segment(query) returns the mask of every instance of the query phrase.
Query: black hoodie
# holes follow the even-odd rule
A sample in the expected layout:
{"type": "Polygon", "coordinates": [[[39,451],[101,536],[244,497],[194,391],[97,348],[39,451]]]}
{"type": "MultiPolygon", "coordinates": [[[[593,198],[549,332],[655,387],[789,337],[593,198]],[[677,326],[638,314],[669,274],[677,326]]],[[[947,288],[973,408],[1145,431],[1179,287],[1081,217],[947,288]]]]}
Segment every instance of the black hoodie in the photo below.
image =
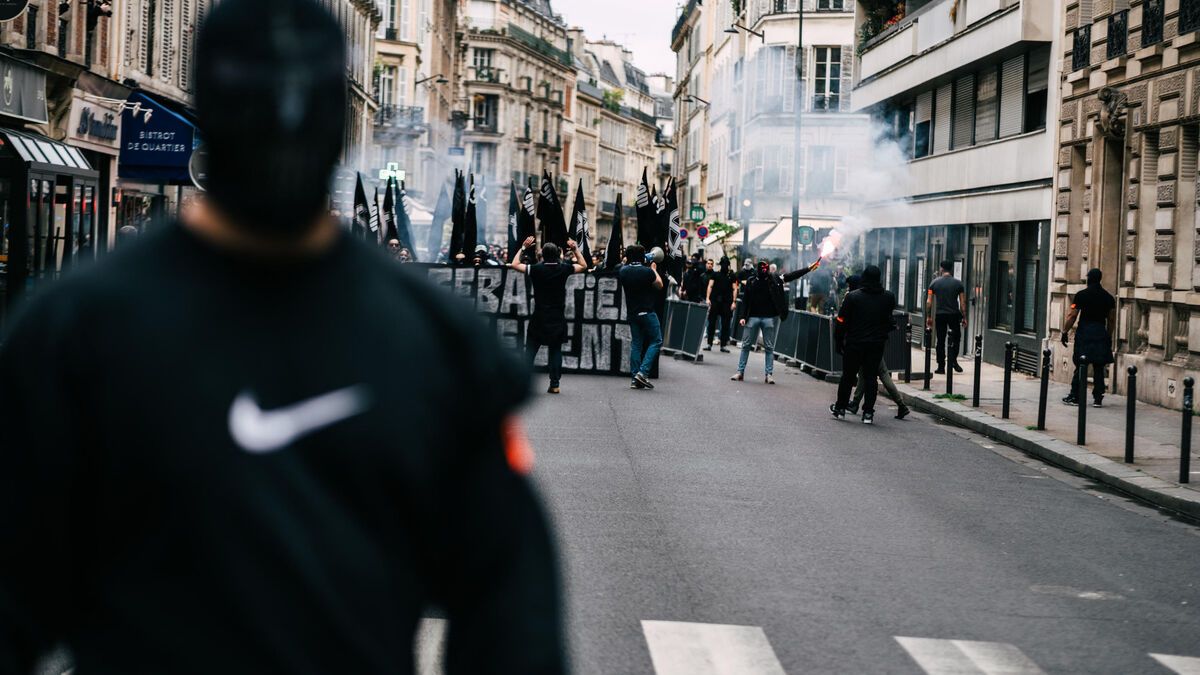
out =
{"type": "Polygon", "coordinates": [[[893,316],[896,305],[896,298],[891,292],[883,289],[881,285],[864,280],[862,288],[851,292],[845,297],[835,323],[835,339],[838,345],[843,347],[848,346],[884,343],[895,326],[893,316]]]}

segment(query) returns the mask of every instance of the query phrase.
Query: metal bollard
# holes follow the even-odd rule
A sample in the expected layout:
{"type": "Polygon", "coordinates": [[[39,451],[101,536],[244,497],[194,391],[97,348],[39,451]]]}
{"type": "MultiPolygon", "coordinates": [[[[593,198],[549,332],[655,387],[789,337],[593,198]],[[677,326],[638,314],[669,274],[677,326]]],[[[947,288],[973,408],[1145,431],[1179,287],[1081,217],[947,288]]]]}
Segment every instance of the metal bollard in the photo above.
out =
{"type": "Polygon", "coordinates": [[[1138,370],[1137,366],[1129,366],[1127,370],[1128,376],[1126,389],[1127,403],[1126,436],[1125,455],[1124,459],[1125,463],[1134,463],[1135,416],[1137,389],[1137,376],[1138,370]]]}
{"type": "Polygon", "coordinates": [[[1194,399],[1194,386],[1195,382],[1192,377],[1185,377],[1184,382],[1183,412],[1179,483],[1185,484],[1190,482],[1191,431],[1194,399]]]}
{"type": "Polygon", "coordinates": [[[982,353],[982,335],[976,335],[975,340],[973,386],[972,407],[978,408],[980,404],[982,353]]]}
{"type": "Polygon", "coordinates": [[[1004,377],[1002,407],[1002,419],[1010,419],[1011,377],[1014,357],[1015,345],[1010,341],[1005,344],[1004,377]]]}
{"type": "Polygon", "coordinates": [[[1087,378],[1088,364],[1086,356],[1080,356],[1080,362],[1078,366],[1078,371],[1079,375],[1075,384],[1076,388],[1076,399],[1079,410],[1077,428],[1077,444],[1082,446],[1086,444],[1086,426],[1087,406],[1086,402],[1087,394],[1087,378]]]}
{"type": "Polygon", "coordinates": [[[1049,348],[1043,350],[1042,355],[1040,390],[1039,399],[1039,406],[1037,430],[1042,431],[1046,430],[1046,421],[1048,398],[1048,391],[1052,352],[1049,348]]]}
{"type": "Polygon", "coordinates": [[[925,352],[924,375],[924,384],[923,389],[928,392],[931,388],[932,373],[931,364],[930,339],[930,331],[927,324],[923,334],[923,339],[925,352]]]}
{"type": "Polygon", "coordinates": [[[951,396],[954,392],[954,369],[952,364],[947,366],[946,371],[946,394],[951,396]]]}
{"type": "Polygon", "coordinates": [[[911,350],[912,340],[912,326],[911,321],[906,323],[905,330],[906,348],[907,352],[905,366],[904,380],[906,384],[911,384],[912,378],[911,350]]]}

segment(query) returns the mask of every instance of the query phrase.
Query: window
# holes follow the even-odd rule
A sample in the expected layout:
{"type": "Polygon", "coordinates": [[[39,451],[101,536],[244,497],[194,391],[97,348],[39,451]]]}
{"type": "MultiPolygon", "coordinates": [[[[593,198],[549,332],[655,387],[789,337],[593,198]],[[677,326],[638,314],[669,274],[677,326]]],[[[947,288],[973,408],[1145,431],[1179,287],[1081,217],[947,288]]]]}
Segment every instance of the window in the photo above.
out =
{"type": "Polygon", "coordinates": [[[908,259],[901,256],[898,261],[898,281],[896,295],[898,303],[900,307],[905,307],[907,303],[907,281],[908,259]]]}
{"type": "Polygon", "coordinates": [[[1179,15],[1179,34],[1184,34],[1200,30],[1200,1],[1196,0],[1180,0],[1179,15]]]}
{"type": "Polygon", "coordinates": [[[1050,53],[1048,46],[1030,52],[1028,62],[1028,73],[1024,106],[1024,132],[1028,133],[1046,128],[1046,120],[1048,100],[1048,76],[1050,53]]]}
{"type": "Polygon", "coordinates": [[[1016,298],[1017,294],[1015,236],[1016,223],[998,223],[993,228],[993,247],[996,253],[994,307],[993,327],[1012,330],[1015,317],[1016,298]]]}
{"type": "Polygon", "coordinates": [[[845,0],[817,0],[817,11],[845,11],[845,0]]]}
{"type": "Polygon", "coordinates": [[[386,4],[386,28],[394,31],[397,25],[397,15],[398,5],[401,0],[388,0],[386,4]]]}
{"type": "Polygon", "coordinates": [[[380,104],[385,107],[394,105],[395,101],[395,89],[397,68],[394,66],[384,66],[380,72],[378,94],[380,104]]]}
{"type": "Polygon", "coordinates": [[[933,95],[932,91],[927,91],[918,95],[915,106],[914,157],[919,158],[928,156],[932,150],[932,139],[933,95]]]}
{"type": "Polygon", "coordinates": [[[1039,288],[1040,276],[1040,238],[1041,228],[1039,224],[1034,222],[1020,223],[1019,234],[1019,287],[1020,309],[1017,330],[1023,333],[1037,333],[1037,321],[1041,304],[1039,288]]]}
{"type": "Polygon", "coordinates": [[[408,104],[407,93],[407,68],[401,67],[396,70],[396,104],[400,106],[405,106],[408,104]]]}
{"type": "Polygon", "coordinates": [[[498,95],[475,95],[475,117],[474,122],[476,131],[497,132],[498,102],[498,95]]]}
{"type": "Polygon", "coordinates": [[[1107,59],[1114,59],[1125,55],[1128,51],[1127,42],[1129,9],[1112,13],[1108,19],[1106,54],[1107,59]]]}
{"type": "Polygon", "coordinates": [[[998,84],[999,74],[996,68],[992,67],[982,71],[977,79],[977,88],[975,114],[975,141],[978,143],[996,140],[998,127],[998,105],[999,99],[998,84]]]}
{"type": "Polygon", "coordinates": [[[26,49],[35,49],[39,46],[37,44],[38,28],[38,16],[39,6],[30,3],[26,11],[26,49]]]}
{"type": "Polygon", "coordinates": [[[848,172],[848,163],[847,150],[839,147],[835,149],[834,164],[833,189],[835,193],[843,193],[847,190],[848,172]]]}
{"type": "Polygon", "coordinates": [[[478,176],[490,176],[493,170],[496,145],[488,143],[474,143],[472,151],[472,170],[478,176]]]}
{"type": "Polygon", "coordinates": [[[811,146],[810,151],[810,165],[808,169],[808,178],[807,182],[808,194],[815,195],[827,195],[832,193],[834,189],[834,165],[835,149],[831,146],[811,146]]]}
{"type": "MultiPolygon", "coordinates": [[[[1087,24],[1076,29],[1073,38],[1072,61],[1072,70],[1077,71],[1086,68],[1090,66],[1091,30],[1091,25],[1087,24]]],[[[1145,36],[1145,29],[1143,29],[1143,36],[1145,36]]]]}
{"type": "Polygon", "coordinates": [[[1025,56],[1021,55],[1010,59],[1004,62],[1001,67],[999,136],[1003,138],[1021,133],[1023,129],[1024,119],[1023,107],[1024,101],[1023,93],[1026,89],[1025,74],[1025,56]]]}
{"type": "Polygon", "coordinates": [[[839,107],[841,78],[841,47],[816,47],[815,52],[815,69],[813,111],[837,111],[839,107]]]}
{"type": "Polygon", "coordinates": [[[1160,43],[1163,39],[1164,15],[1164,0],[1146,0],[1143,4],[1142,29],[1142,47],[1160,43]]]}
{"type": "Polygon", "coordinates": [[[949,150],[951,146],[952,98],[952,85],[948,84],[936,89],[934,103],[933,152],[937,154],[943,153],[949,150]]]}

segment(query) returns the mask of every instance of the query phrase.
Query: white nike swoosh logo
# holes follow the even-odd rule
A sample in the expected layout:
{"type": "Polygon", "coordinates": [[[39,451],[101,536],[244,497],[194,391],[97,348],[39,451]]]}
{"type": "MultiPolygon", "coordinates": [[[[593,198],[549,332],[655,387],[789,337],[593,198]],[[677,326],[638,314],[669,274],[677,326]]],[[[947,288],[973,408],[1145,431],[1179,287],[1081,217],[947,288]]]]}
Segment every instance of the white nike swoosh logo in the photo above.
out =
{"type": "Polygon", "coordinates": [[[256,454],[272,453],[286,447],[302,437],[366,411],[369,404],[369,397],[364,386],[358,385],[331,392],[288,406],[269,411],[262,411],[253,395],[246,391],[241,392],[232,403],[228,418],[230,435],[245,452],[256,454]]]}

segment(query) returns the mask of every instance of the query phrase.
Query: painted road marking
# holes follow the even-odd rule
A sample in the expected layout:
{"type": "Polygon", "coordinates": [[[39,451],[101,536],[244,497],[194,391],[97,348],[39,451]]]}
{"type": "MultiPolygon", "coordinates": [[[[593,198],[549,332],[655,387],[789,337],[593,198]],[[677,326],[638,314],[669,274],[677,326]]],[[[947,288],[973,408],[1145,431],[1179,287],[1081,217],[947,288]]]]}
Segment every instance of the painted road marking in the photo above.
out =
{"type": "Polygon", "coordinates": [[[1200,675],[1200,658],[1195,657],[1177,656],[1150,653],[1150,656],[1168,669],[1180,675],[1200,675]]]}
{"type": "Polygon", "coordinates": [[[900,644],[925,672],[932,675],[1043,675],[1043,671],[1016,647],[1011,644],[960,640],[946,640],[906,637],[895,637],[900,644]]]}
{"type": "Polygon", "coordinates": [[[447,623],[446,619],[428,618],[423,618],[418,626],[415,641],[416,669],[417,675],[442,675],[444,671],[445,644],[447,623]]]}
{"type": "Polygon", "coordinates": [[[784,671],[761,627],[662,621],[643,621],[642,626],[657,675],[784,675],[784,671]]]}

